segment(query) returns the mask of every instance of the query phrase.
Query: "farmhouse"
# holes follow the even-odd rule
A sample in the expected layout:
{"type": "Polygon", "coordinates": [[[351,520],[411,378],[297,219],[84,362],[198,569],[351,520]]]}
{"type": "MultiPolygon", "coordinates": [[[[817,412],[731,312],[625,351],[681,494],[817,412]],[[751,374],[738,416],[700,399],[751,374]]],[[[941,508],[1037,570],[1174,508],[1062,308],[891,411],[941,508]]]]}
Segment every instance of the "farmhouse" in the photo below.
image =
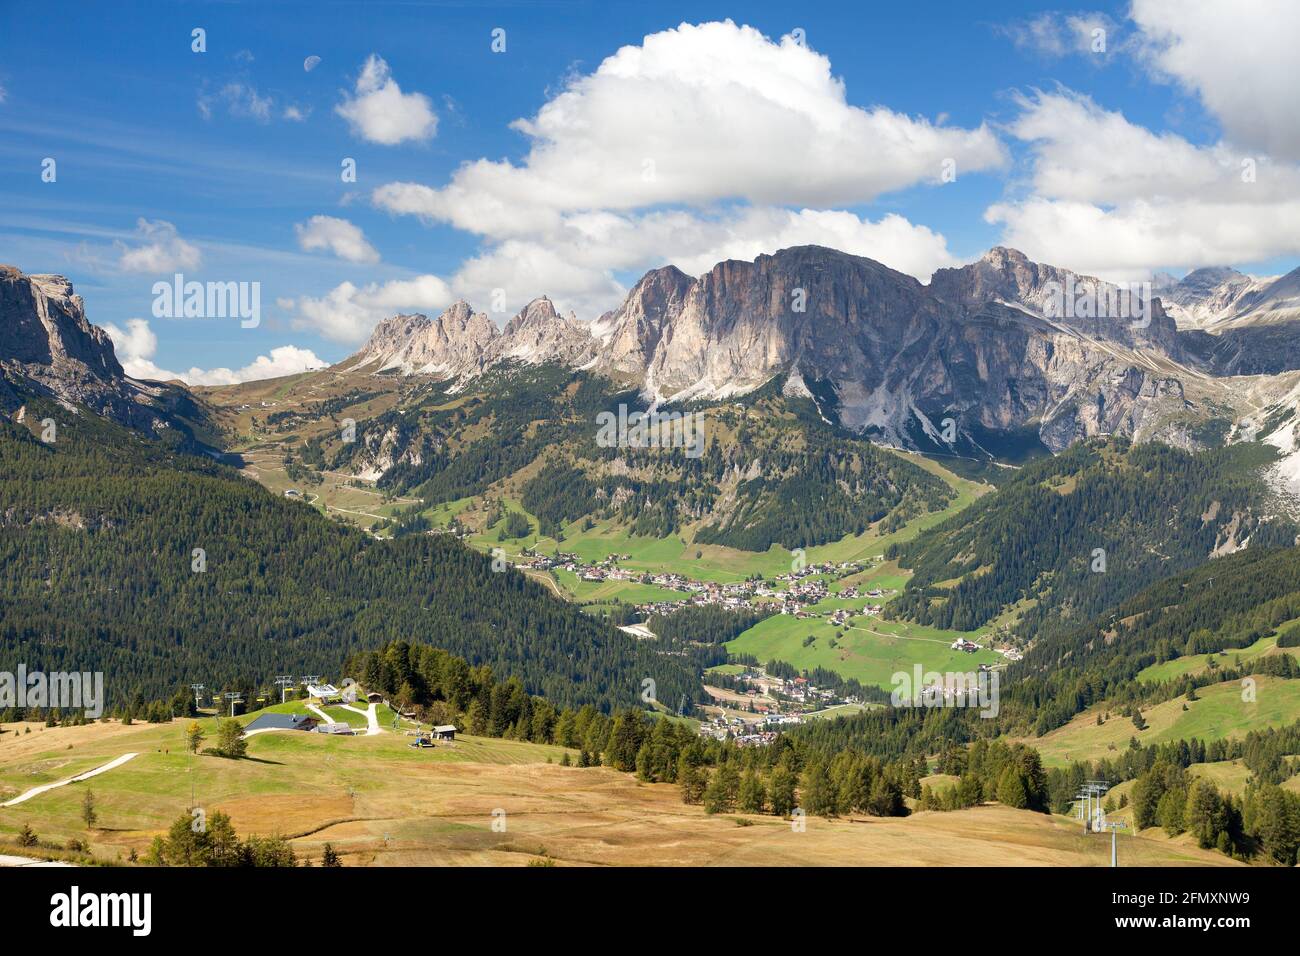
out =
{"type": "Polygon", "coordinates": [[[457,728],[453,725],[440,725],[434,727],[432,731],[434,739],[454,741],[457,728]]]}

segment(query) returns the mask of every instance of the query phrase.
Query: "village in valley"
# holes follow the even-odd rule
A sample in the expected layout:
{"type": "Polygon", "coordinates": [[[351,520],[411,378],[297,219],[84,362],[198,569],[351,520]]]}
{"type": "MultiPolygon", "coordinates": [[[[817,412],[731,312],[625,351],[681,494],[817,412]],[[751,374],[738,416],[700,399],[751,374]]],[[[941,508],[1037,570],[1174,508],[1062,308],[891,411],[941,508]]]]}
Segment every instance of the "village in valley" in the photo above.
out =
{"type": "MultiPolygon", "coordinates": [[[[828,582],[860,573],[864,567],[858,562],[809,564],[775,576],[771,582],[757,576],[738,582],[724,583],[696,580],[676,572],[650,572],[629,570],[619,566],[619,560],[631,560],[631,554],[613,554],[596,563],[586,563],[576,554],[560,552],[547,556],[525,547],[519,567],[544,572],[560,569],[568,571],[587,582],[624,581],[651,585],[683,592],[683,599],[651,602],[636,605],[639,610],[649,615],[665,615],[686,606],[715,605],[734,610],[761,608],[802,618],[821,616],[807,609],[832,595],[828,582]]],[[[842,599],[883,598],[893,591],[876,588],[862,591],[849,585],[833,595],[842,599]]],[[[880,612],[881,604],[868,604],[864,609],[853,613],[874,615],[880,612]]],[[[845,617],[851,612],[835,611],[845,617]]],[[[832,624],[842,623],[832,617],[832,624]]]]}
{"type": "Polygon", "coordinates": [[[782,677],[769,674],[763,666],[749,666],[742,669],[728,681],[733,687],[726,688],[709,685],[706,674],[705,690],[713,702],[700,708],[707,718],[700,723],[699,736],[717,739],[731,738],[740,746],[764,745],[773,741],[781,730],[832,713],[848,713],[865,708],[864,702],[856,696],[839,696],[833,689],[817,687],[805,676],[782,677]]]}

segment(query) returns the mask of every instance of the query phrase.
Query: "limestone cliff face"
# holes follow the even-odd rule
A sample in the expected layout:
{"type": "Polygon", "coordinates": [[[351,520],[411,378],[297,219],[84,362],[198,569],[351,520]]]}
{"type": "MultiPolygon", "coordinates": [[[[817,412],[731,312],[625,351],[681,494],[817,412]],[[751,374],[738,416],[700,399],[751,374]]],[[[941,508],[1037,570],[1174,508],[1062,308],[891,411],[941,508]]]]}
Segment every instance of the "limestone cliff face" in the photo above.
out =
{"type": "Polygon", "coordinates": [[[139,428],[166,428],[168,419],[159,399],[164,389],[128,378],[117,359],[108,332],[88,322],[82,298],[74,293],[70,280],[58,275],[27,275],[12,266],[0,265],[0,395],[6,411],[14,411],[22,402],[21,391],[32,390],[67,404],[81,404],[120,423],[139,428]]]}
{"type": "Polygon", "coordinates": [[[482,372],[486,366],[487,350],[499,333],[487,314],[474,312],[467,302],[458,301],[433,320],[422,314],[394,316],[378,324],[364,348],[347,363],[356,370],[369,365],[376,371],[397,370],[405,374],[423,374],[448,379],[482,372]]]}
{"type": "Polygon", "coordinates": [[[494,341],[490,361],[518,360],[532,364],[554,361],[573,367],[580,367],[595,358],[596,346],[588,329],[573,316],[560,316],[548,298],[541,297],[532,301],[506,324],[501,335],[494,341]]]}
{"type": "MultiPolygon", "coordinates": [[[[1098,280],[1035,264],[1013,250],[995,249],[974,265],[938,272],[929,286],[874,261],[818,247],[799,247],[749,262],[723,262],[686,288],[679,307],[657,318],[655,343],[646,362],[645,392],[663,400],[724,398],[750,391],[786,370],[797,371],[802,380],[829,383],[836,397],[840,423],[906,446],[939,431],[939,421],[950,416],[965,435],[1036,428],[1043,443],[1054,450],[1091,435],[1151,433],[1185,405],[1178,378],[1142,359],[1147,353],[1182,361],[1176,328],[1157,300],[1147,305],[1098,280]],[[1118,315],[1062,314],[1059,295],[1065,289],[1118,303],[1118,315]]],[[[613,329],[613,341],[631,337],[628,327],[613,329]]]]}
{"type": "Polygon", "coordinates": [[[587,328],[572,317],[561,317],[548,298],[542,297],[531,302],[500,331],[486,313],[475,312],[468,303],[459,300],[433,320],[422,314],[396,315],[379,323],[364,347],[343,364],[354,370],[397,371],[410,375],[428,375],[444,380],[474,377],[502,361],[517,360],[532,364],[554,360],[577,368],[595,356],[595,344],[587,328]]]}
{"type": "Polygon", "coordinates": [[[675,267],[669,266],[648,272],[632,289],[622,305],[617,309],[600,317],[590,328],[599,345],[598,369],[619,376],[643,377],[658,346],[666,323],[681,310],[683,300],[696,281],[675,267]]]}
{"type": "MultiPolygon", "coordinates": [[[[460,302],[437,320],[399,316],[382,323],[356,363],[448,378],[473,377],[501,361],[556,362],[639,385],[647,399],[668,402],[721,400],[753,391],[779,375],[789,389],[815,397],[824,414],[885,442],[913,446],[932,444],[946,418],[976,447],[992,433],[1032,434],[1054,451],[1090,435],[1121,434],[1188,444],[1186,379],[1203,382],[1215,374],[1228,341],[1199,331],[1181,332],[1160,299],[1032,260],[1015,250],[998,247],[962,268],[939,270],[928,285],[867,258],[806,245],[745,261],[725,261],[695,279],[670,266],[648,272],[632,289],[621,306],[586,325],[558,315],[548,299],[534,300],[499,333],[488,319],[460,302]]],[[[1202,275],[1184,289],[1188,301],[1216,283],[1202,275]]]]}

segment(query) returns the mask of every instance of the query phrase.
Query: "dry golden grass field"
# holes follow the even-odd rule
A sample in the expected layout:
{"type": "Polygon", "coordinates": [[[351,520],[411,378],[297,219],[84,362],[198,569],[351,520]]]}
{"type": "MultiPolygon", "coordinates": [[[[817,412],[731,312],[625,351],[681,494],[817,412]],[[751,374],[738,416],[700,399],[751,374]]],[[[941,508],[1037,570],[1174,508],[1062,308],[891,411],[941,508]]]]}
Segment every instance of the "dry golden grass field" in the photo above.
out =
{"type": "MultiPolygon", "coordinates": [[[[954,813],[918,813],[906,818],[807,819],[804,833],[771,816],[708,816],[698,807],[682,805],[676,786],[638,783],[632,776],[604,768],[561,767],[561,748],[469,737],[431,751],[410,749],[401,734],[337,738],[291,731],[249,737],[248,760],[186,755],[182,741],[183,721],[165,725],[103,723],[70,729],[32,726],[31,734],[0,734],[0,801],[77,774],[132,751],[140,756],[93,779],[53,789],[16,806],[0,808],[0,852],[12,852],[16,832],[26,823],[44,840],[87,839],[96,857],[114,861],[145,850],[152,838],[188,809],[192,784],[198,806],[229,813],[239,834],[276,833],[291,838],[299,855],[318,860],[327,840],[339,850],[346,865],[523,865],[546,858],[559,865],[640,865],[1103,866],[1109,863],[1109,839],[1083,835],[1072,820],[989,805],[954,813]],[[94,791],[100,814],[95,828],[87,829],[79,814],[85,789],[94,791]]],[[[1224,856],[1149,833],[1121,838],[1121,861],[1127,865],[1232,865],[1224,856]]]]}

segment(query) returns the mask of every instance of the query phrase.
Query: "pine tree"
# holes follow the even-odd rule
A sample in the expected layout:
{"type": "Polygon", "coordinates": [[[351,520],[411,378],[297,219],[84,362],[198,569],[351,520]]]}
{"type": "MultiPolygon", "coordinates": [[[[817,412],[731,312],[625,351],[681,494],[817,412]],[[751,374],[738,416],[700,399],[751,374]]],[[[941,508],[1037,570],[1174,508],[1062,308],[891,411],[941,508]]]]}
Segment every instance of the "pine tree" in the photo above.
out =
{"type": "Polygon", "coordinates": [[[702,802],[704,794],[709,783],[707,773],[701,768],[693,764],[687,764],[679,775],[683,802],[687,804],[698,804],[702,802]]]}
{"type": "Polygon", "coordinates": [[[735,805],[739,788],[739,776],[734,766],[730,763],[724,763],[716,769],[711,776],[703,796],[705,811],[711,814],[731,811],[735,805]]]}
{"type": "Polygon", "coordinates": [[[1028,795],[1022,778],[1015,768],[1008,766],[1004,770],[999,780],[996,795],[998,802],[1006,806],[1018,809],[1025,809],[1028,805],[1028,795]]]}
{"type": "Polygon", "coordinates": [[[801,780],[802,806],[804,810],[810,814],[831,817],[837,814],[836,791],[826,763],[819,759],[806,767],[801,780]]]}
{"type": "Polygon", "coordinates": [[[764,812],[767,799],[766,789],[762,780],[752,768],[744,773],[741,780],[738,801],[738,807],[742,812],[751,813],[760,813],[764,812]]]}
{"type": "Polygon", "coordinates": [[[83,797],[81,813],[82,818],[87,828],[93,828],[97,820],[96,803],[93,791],[88,789],[83,797]]]}
{"type": "Polygon", "coordinates": [[[796,776],[783,764],[777,766],[772,773],[769,798],[772,812],[775,816],[785,817],[789,815],[796,806],[796,776]]]}

